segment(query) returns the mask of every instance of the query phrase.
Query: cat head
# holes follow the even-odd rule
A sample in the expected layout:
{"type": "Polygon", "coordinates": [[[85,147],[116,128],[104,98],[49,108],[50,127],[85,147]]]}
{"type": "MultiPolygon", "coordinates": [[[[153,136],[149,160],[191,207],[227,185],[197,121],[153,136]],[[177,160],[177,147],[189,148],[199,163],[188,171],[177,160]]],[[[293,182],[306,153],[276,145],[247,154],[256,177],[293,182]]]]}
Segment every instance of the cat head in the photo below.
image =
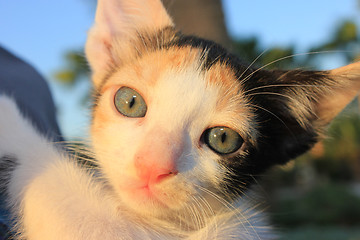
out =
{"type": "Polygon", "coordinates": [[[357,94],[360,88],[360,63],[329,71],[309,71],[295,70],[289,71],[256,69],[246,64],[214,42],[182,34],[176,30],[160,0],[99,0],[94,25],[90,32],[86,46],[86,53],[93,72],[93,83],[96,93],[91,132],[95,152],[104,173],[120,200],[127,206],[139,212],[157,215],[168,215],[219,197],[236,198],[252,181],[254,177],[274,165],[283,164],[310,149],[321,137],[326,126],[357,94]]]}

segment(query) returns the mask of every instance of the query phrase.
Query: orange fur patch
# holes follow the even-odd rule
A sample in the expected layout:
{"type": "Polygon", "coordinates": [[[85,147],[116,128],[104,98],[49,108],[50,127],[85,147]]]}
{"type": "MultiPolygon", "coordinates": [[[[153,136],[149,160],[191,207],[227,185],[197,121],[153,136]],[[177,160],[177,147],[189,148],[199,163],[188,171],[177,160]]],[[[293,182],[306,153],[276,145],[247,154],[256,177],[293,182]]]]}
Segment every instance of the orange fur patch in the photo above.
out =
{"type": "Polygon", "coordinates": [[[218,100],[217,109],[218,110],[224,109],[231,101],[231,99],[238,99],[241,92],[240,85],[238,84],[233,70],[225,65],[218,62],[210,68],[207,72],[206,77],[206,81],[211,85],[217,85],[220,89],[222,98],[218,100]]]}
{"type": "MultiPolygon", "coordinates": [[[[200,50],[188,47],[179,48],[173,47],[174,48],[160,50],[154,52],[150,52],[143,54],[141,58],[132,61],[126,64],[121,66],[118,72],[113,75],[103,86],[101,91],[113,85],[121,84],[123,78],[130,78],[136,85],[143,84],[147,86],[154,86],[160,77],[160,75],[168,69],[180,69],[185,68],[193,64],[198,64],[201,54],[200,50]]],[[[129,79],[125,80],[129,83],[129,79]]]]}

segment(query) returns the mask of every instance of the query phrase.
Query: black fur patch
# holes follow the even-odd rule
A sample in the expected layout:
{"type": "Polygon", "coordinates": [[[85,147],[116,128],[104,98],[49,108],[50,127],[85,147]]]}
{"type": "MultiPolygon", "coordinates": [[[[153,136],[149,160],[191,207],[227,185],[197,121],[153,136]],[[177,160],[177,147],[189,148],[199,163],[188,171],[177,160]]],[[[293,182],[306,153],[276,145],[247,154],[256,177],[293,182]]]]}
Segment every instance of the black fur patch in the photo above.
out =
{"type": "Polygon", "coordinates": [[[219,62],[229,66],[238,71],[235,72],[243,72],[247,70],[246,64],[235,55],[229,52],[222,46],[212,41],[199,38],[195,36],[191,36],[183,35],[177,31],[176,35],[177,37],[170,42],[169,46],[175,46],[180,47],[189,46],[195,48],[201,49],[203,52],[203,65],[205,69],[210,69],[214,64],[219,62]]]}
{"type": "Polygon", "coordinates": [[[334,80],[329,78],[326,72],[293,70],[294,71],[278,71],[261,71],[255,72],[247,81],[243,81],[242,85],[245,89],[246,95],[253,106],[260,135],[257,140],[257,147],[251,146],[248,147],[246,156],[237,156],[224,160],[234,173],[228,180],[228,187],[237,193],[241,193],[241,186],[246,187],[253,182],[257,177],[268,169],[277,164],[283,164],[311,149],[314,144],[319,140],[323,133],[324,129],[328,123],[317,117],[315,110],[315,106],[317,99],[328,92],[338,84],[334,80]]]}
{"type": "Polygon", "coordinates": [[[0,182],[1,180],[0,187],[0,193],[2,194],[6,194],[7,192],[7,187],[9,183],[11,176],[12,172],[14,171],[18,164],[16,157],[7,155],[0,157],[0,182]]]}

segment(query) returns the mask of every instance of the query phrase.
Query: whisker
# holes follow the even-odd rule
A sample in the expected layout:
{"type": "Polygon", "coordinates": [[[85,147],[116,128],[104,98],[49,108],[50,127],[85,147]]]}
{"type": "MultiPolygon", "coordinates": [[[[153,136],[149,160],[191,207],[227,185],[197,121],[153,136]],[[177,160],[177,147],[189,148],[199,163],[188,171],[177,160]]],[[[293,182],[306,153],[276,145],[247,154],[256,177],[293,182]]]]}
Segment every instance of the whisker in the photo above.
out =
{"type": "Polygon", "coordinates": [[[275,85],[277,84],[271,84],[273,85],[268,85],[256,87],[243,92],[243,94],[246,94],[253,91],[258,90],[264,89],[267,88],[286,87],[292,87],[307,88],[305,87],[314,88],[327,88],[330,86],[324,85],[314,85],[308,84],[310,85],[298,84],[281,84],[275,85]]]}
{"type": "Polygon", "coordinates": [[[204,227],[205,225],[206,220],[204,219],[207,219],[206,212],[202,211],[203,209],[202,205],[201,204],[198,200],[197,198],[193,197],[192,199],[193,203],[198,207],[194,207],[194,209],[197,213],[198,217],[198,228],[196,229],[200,229],[204,227]]]}
{"type": "Polygon", "coordinates": [[[280,58],[269,63],[257,69],[244,78],[241,81],[239,77],[240,83],[241,84],[243,84],[248,80],[256,73],[273,64],[277,63],[277,62],[285,60],[293,57],[309,55],[320,54],[333,53],[344,52],[342,51],[323,51],[319,52],[312,52],[302,53],[294,54],[280,58]]]}
{"type": "Polygon", "coordinates": [[[282,123],[283,125],[289,132],[294,138],[295,136],[295,135],[292,131],[282,119],[274,113],[262,107],[258,106],[254,104],[251,104],[251,106],[257,108],[266,112],[270,114],[282,123]]]}
{"type": "Polygon", "coordinates": [[[257,60],[259,60],[260,57],[268,51],[268,49],[266,49],[256,57],[243,72],[238,78],[241,79],[244,74],[255,64],[257,60]]]}
{"type": "MultiPolygon", "coordinates": [[[[246,223],[255,234],[258,239],[261,239],[257,232],[255,228],[251,223],[245,213],[241,212],[243,211],[236,207],[235,207],[229,202],[223,198],[219,196],[213,192],[203,187],[198,185],[197,187],[201,190],[213,197],[221,203],[222,203],[225,208],[226,208],[231,212],[236,213],[235,216],[238,220],[239,223],[243,226],[247,233],[251,234],[250,233],[246,225],[245,225],[246,223]]],[[[250,211],[251,209],[247,210],[250,211]]]]}
{"type": "Polygon", "coordinates": [[[193,203],[192,203],[188,206],[191,211],[189,212],[193,215],[195,222],[195,229],[201,229],[201,225],[199,224],[200,220],[199,218],[198,211],[196,211],[196,208],[193,203]]]}
{"type": "MultiPolygon", "coordinates": [[[[248,95],[249,97],[257,95],[273,95],[280,96],[286,98],[287,98],[296,102],[298,102],[298,100],[290,96],[284,94],[273,92],[255,92],[257,93],[253,93],[248,95]]],[[[311,110],[308,106],[305,105],[304,107],[308,110],[306,111],[312,112],[312,108],[311,110]]]]}

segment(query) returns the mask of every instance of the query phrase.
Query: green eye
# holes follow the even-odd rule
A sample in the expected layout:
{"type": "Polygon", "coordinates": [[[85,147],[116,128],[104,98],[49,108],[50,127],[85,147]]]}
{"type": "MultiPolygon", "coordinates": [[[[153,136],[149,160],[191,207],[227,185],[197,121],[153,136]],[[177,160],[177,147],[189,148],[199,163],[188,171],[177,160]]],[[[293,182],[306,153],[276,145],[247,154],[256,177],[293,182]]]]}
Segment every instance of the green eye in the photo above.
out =
{"type": "Polygon", "coordinates": [[[144,100],[140,94],[134,90],[130,88],[126,87],[121,87],[116,93],[114,99],[114,103],[116,108],[119,112],[125,116],[133,118],[139,118],[144,117],[147,111],[147,106],[144,100]]]}
{"type": "Polygon", "coordinates": [[[238,150],[242,145],[244,141],[238,133],[231,129],[227,127],[215,127],[205,130],[205,131],[203,135],[203,140],[209,147],[211,149],[217,153],[223,155],[232,153],[238,150]]]}

